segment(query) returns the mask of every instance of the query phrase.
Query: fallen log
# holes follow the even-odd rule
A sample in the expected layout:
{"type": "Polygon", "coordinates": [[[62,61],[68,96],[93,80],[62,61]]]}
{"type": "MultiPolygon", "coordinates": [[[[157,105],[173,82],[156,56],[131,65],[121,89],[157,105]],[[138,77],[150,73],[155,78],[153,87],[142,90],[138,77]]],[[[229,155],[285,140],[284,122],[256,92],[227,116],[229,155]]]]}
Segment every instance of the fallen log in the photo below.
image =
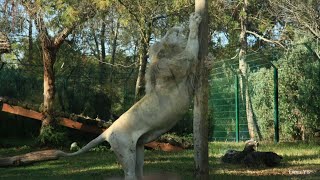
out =
{"type": "Polygon", "coordinates": [[[35,163],[36,162],[40,162],[44,161],[55,160],[59,158],[58,154],[62,151],[56,150],[44,150],[42,151],[38,151],[16,156],[0,158],[0,167],[19,166],[21,166],[35,163]]]}

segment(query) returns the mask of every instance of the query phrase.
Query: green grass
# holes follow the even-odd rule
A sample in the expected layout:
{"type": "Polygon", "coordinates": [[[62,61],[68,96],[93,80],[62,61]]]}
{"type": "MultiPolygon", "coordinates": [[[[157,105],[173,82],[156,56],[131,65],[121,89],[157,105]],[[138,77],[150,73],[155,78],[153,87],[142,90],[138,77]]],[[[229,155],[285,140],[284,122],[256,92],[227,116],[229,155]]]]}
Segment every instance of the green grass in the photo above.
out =
{"type": "MultiPolygon", "coordinates": [[[[280,166],[275,168],[267,168],[249,169],[239,165],[221,164],[220,157],[224,154],[227,149],[234,149],[241,150],[245,143],[232,143],[216,142],[209,144],[210,168],[210,179],[292,179],[290,178],[299,179],[303,178],[314,179],[320,178],[320,148],[319,144],[291,143],[281,143],[277,144],[269,143],[261,143],[258,151],[273,151],[283,156],[284,160],[280,166]]],[[[58,160],[38,163],[22,167],[0,168],[0,179],[92,179],[107,179],[110,177],[122,177],[122,172],[121,168],[117,162],[114,154],[109,150],[101,152],[89,152],[79,156],[74,157],[62,158],[58,160]]],[[[161,172],[168,173],[172,173],[178,175],[183,179],[193,179],[193,150],[188,150],[177,152],[166,152],[146,150],[145,161],[145,174],[153,174],[161,172]]],[[[0,148],[0,156],[5,157],[25,153],[36,150],[24,145],[20,145],[14,142],[14,147],[6,148],[0,148]]]]}

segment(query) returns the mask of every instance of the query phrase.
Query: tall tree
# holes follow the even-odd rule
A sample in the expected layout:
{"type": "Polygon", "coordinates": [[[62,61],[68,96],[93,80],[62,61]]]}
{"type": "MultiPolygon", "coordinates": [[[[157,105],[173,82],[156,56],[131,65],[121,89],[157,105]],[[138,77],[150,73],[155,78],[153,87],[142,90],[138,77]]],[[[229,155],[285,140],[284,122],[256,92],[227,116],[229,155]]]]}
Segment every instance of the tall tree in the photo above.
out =
{"type": "Polygon", "coordinates": [[[208,0],[195,0],[195,12],[200,14],[202,18],[199,28],[199,49],[198,62],[196,76],[198,80],[195,91],[194,102],[194,111],[193,109],[194,116],[193,125],[194,143],[195,173],[197,179],[209,179],[209,174],[208,165],[209,167],[208,158],[208,92],[208,75],[209,71],[205,65],[205,61],[207,60],[208,52],[208,37],[209,33],[208,24],[208,0]]]}
{"type": "Polygon", "coordinates": [[[29,63],[32,62],[33,56],[33,29],[32,31],[33,27],[33,22],[31,18],[29,18],[28,24],[29,22],[28,31],[28,59],[29,63]]]}
{"type": "MultiPolygon", "coordinates": [[[[102,63],[106,61],[106,49],[105,45],[106,37],[106,27],[105,18],[105,14],[102,15],[103,18],[101,19],[102,23],[101,21],[100,38],[101,52],[98,54],[100,54],[99,60],[100,68],[100,75],[99,79],[100,83],[102,83],[105,75],[106,73],[105,67],[102,63]]],[[[99,50],[97,51],[99,52],[99,50]]]]}
{"type": "Polygon", "coordinates": [[[43,97],[44,95],[42,112],[44,115],[40,132],[40,137],[46,133],[46,130],[56,124],[55,119],[53,115],[54,109],[53,105],[55,97],[55,79],[54,66],[56,59],[58,51],[62,44],[71,32],[81,23],[94,16],[93,5],[88,1],[84,1],[81,3],[76,3],[66,4],[66,2],[61,3],[60,1],[52,1],[48,2],[38,1],[33,2],[23,1],[23,5],[26,9],[31,17],[35,20],[36,27],[38,31],[39,35],[40,44],[42,52],[42,56],[44,72],[43,89],[43,97]],[[61,24],[56,24],[56,27],[49,26],[56,23],[60,21],[64,21],[64,26],[66,27],[61,27],[61,24]],[[53,14],[51,18],[48,18],[45,16],[51,13],[53,14]],[[51,35],[53,31],[57,33],[55,35],[51,35]],[[57,31],[56,28],[61,28],[57,31]]]}
{"type": "MultiPolygon", "coordinates": [[[[240,82],[240,86],[241,96],[242,98],[245,102],[246,111],[246,115],[248,127],[249,134],[251,139],[255,138],[256,131],[258,134],[258,130],[256,120],[255,122],[253,111],[249,89],[248,74],[249,76],[248,67],[248,63],[246,62],[247,44],[247,14],[248,0],[244,0],[242,1],[241,2],[242,6],[239,17],[240,23],[240,28],[241,30],[239,38],[240,43],[239,60],[240,82]]],[[[258,138],[260,139],[259,135],[258,138]]]]}
{"type": "MultiPolygon", "coordinates": [[[[115,64],[116,54],[118,44],[117,44],[119,32],[120,24],[120,17],[116,17],[116,15],[113,15],[112,19],[112,23],[110,35],[111,39],[112,42],[110,42],[111,46],[111,58],[110,62],[113,66],[115,64]]],[[[115,67],[111,66],[110,75],[110,81],[112,84],[113,80],[113,74],[114,68],[115,67]]]]}

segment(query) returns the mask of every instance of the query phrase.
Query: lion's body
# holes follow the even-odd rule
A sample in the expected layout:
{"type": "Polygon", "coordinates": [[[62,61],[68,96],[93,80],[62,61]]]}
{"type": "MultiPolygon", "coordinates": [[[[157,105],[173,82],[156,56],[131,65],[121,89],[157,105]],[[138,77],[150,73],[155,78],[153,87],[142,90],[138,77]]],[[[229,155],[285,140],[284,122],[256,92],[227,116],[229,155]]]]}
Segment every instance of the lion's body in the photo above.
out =
{"type": "Polygon", "coordinates": [[[144,144],[154,140],[162,134],[166,132],[174,126],[183,116],[189,108],[190,101],[192,96],[192,79],[197,58],[198,52],[198,26],[200,22],[200,16],[196,14],[190,16],[190,30],[189,37],[187,44],[180,32],[180,29],[176,28],[171,29],[160,42],[151,47],[150,51],[151,63],[147,72],[146,77],[147,88],[145,96],[122,115],[104,132],[100,136],[93,140],[77,152],[69,154],[61,152],[61,156],[70,156],[79,154],[87,151],[91,148],[97,145],[103,141],[108,141],[116,155],[124,170],[126,179],[132,179],[141,178],[143,174],[144,144]]]}
{"type": "MultiPolygon", "coordinates": [[[[113,124],[110,128],[117,126],[117,129],[123,129],[130,132],[131,131],[136,134],[130,134],[133,136],[140,136],[155,130],[165,132],[169,130],[179,120],[180,120],[185,113],[189,109],[190,97],[189,92],[184,82],[177,85],[169,91],[164,91],[160,92],[156,91],[153,91],[147,94],[139,101],[126,112],[116,121],[113,124]]],[[[147,143],[155,139],[145,140],[140,139],[142,143],[147,143]]]]}

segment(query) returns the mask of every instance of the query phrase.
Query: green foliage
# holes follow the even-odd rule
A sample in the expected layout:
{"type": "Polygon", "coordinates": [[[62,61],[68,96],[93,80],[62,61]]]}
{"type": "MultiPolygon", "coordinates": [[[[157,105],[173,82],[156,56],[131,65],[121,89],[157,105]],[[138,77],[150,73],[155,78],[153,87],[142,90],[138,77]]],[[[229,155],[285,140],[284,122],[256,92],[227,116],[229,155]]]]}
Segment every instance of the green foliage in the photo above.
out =
{"type": "Polygon", "coordinates": [[[168,132],[175,133],[181,136],[185,136],[187,134],[192,134],[193,132],[193,110],[191,109],[184,115],[183,119],[182,119],[168,132]]]}
{"type": "Polygon", "coordinates": [[[285,58],[279,60],[279,65],[280,73],[284,75],[280,82],[279,93],[283,94],[279,100],[283,103],[283,107],[280,103],[280,108],[285,112],[282,120],[291,126],[290,128],[286,128],[287,131],[291,131],[292,136],[296,139],[303,139],[312,136],[313,128],[319,128],[319,117],[320,101],[318,94],[320,90],[320,75],[319,77],[320,69],[319,59],[318,61],[304,46],[299,45],[295,47],[289,55],[285,58]]]}
{"type": "MultiPolygon", "coordinates": [[[[260,128],[262,136],[265,140],[272,140],[272,139],[274,135],[273,130],[274,132],[274,119],[273,114],[274,100],[273,87],[274,89],[273,82],[273,69],[261,68],[258,72],[250,74],[250,79],[252,92],[252,101],[254,112],[256,116],[259,128],[260,128]]],[[[281,114],[282,116],[282,112],[281,110],[281,114]]]]}
{"type": "Polygon", "coordinates": [[[37,140],[40,145],[51,146],[62,146],[66,144],[68,144],[69,140],[67,138],[65,130],[60,128],[55,128],[51,126],[46,126],[41,128],[42,132],[41,133],[37,138],[37,140]]]}
{"type": "Polygon", "coordinates": [[[37,103],[41,102],[41,96],[33,96],[36,94],[41,94],[41,90],[38,88],[42,86],[41,81],[41,77],[34,77],[33,75],[26,73],[22,70],[17,70],[16,68],[12,67],[6,67],[9,65],[5,64],[3,69],[0,72],[0,79],[1,83],[0,92],[0,96],[5,96],[12,97],[23,100],[27,100],[32,103],[33,102],[37,102],[37,103]]]}
{"type": "MultiPolygon", "coordinates": [[[[314,130],[319,128],[320,123],[319,118],[320,99],[318,94],[320,90],[320,66],[319,61],[304,45],[298,45],[293,47],[291,51],[286,54],[275,63],[279,70],[279,103],[281,138],[286,140],[299,139],[307,140],[313,137],[314,130]]],[[[251,81],[254,94],[252,98],[254,108],[258,121],[260,127],[265,138],[272,139],[273,125],[273,70],[262,68],[258,72],[251,74],[251,81]]]]}
{"type": "Polygon", "coordinates": [[[110,150],[110,147],[105,146],[101,145],[96,147],[95,147],[90,150],[90,151],[97,152],[105,152],[110,150]]]}
{"type": "Polygon", "coordinates": [[[180,136],[175,133],[168,133],[164,134],[157,139],[158,142],[169,143],[172,145],[179,147],[181,147],[185,149],[191,149],[193,146],[193,135],[191,134],[181,136],[183,135],[180,135],[180,136]]]}

